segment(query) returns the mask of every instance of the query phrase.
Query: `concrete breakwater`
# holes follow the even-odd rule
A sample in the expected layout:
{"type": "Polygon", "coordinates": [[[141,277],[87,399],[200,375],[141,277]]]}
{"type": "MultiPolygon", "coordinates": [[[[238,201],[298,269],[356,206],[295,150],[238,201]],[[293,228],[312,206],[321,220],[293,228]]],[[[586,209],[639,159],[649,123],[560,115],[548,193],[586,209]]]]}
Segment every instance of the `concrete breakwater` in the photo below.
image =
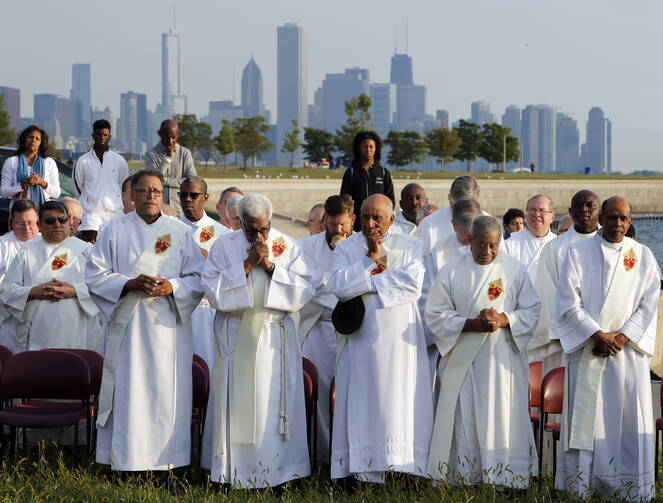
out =
{"type": "MultiPolygon", "coordinates": [[[[617,176],[613,179],[594,179],[590,176],[582,179],[543,179],[511,180],[501,179],[481,180],[479,202],[484,210],[496,216],[501,216],[510,208],[514,207],[524,209],[528,198],[536,194],[545,194],[553,199],[557,213],[566,214],[572,195],[580,189],[591,189],[603,199],[613,195],[619,195],[628,199],[632,204],[634,213],[663,213],[663,179],[621,179],[617,176]]],[[[306,220],[310,209],[316,203],[323,202],[330,195],[337,194],[340,188],[340,180],[268,179],[215,179],[211,178],[206,180],[209,186],[210,203],[216,203],[222,189],[229,186],[239,186],[245,193],[252,192],[263,193],[273,201],[275,212],[294,218],[306,220]]],[[[452,180],[422,180],[394,180],[397,208],[400,191],[407,183],[415,181],[425,188],[429,202],[444,206],[448,204],[447,195],[452,180]]]]}

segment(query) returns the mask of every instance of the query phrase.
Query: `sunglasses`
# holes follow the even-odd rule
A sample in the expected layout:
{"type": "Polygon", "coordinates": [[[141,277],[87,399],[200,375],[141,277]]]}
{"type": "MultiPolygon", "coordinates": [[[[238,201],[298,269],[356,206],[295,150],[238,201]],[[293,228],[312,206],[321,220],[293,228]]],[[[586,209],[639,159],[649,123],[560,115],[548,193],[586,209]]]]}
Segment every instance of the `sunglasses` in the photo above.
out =
{"type": "Polygon", "coordinates": [[[57,222],[56,221],[63,225],[67,223],[69,221],[69,217],[59,217],[55,218],[44,218],[43,222],[48,225],[53,225],[57,222]]]}
{"type": "Polygon", "coordinates": [[[204,193],[198,192],[178,192],[178,196],[182,199],[186,199],[187,197],[191,197],[192,200],[195,200],[204,195],[204,193]]]}

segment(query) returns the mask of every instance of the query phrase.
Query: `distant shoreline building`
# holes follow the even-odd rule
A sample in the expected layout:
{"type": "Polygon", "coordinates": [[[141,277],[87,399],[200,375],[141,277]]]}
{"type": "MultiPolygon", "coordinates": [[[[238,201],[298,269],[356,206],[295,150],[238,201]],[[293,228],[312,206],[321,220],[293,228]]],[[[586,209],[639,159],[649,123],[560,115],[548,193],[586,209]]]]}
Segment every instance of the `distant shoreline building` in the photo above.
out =
{"type": "Polygon", "coordinates": [[[162,111],[172,115],[188,113],[187,96],[182,94],[181,85],[180,50],[180,42],[179,35],[173,26],[167,33],[162,33],[162,111]]]}

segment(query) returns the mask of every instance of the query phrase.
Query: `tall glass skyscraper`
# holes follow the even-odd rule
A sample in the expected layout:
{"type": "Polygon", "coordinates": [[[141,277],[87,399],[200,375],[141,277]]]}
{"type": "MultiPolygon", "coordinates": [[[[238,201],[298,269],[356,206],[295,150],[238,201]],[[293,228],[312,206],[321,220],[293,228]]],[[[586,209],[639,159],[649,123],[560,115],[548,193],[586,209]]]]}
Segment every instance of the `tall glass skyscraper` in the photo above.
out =
{"type": "Polygon", "coordinates": [[[413,79],[412,58],[406,54],[393,54],[391,62],[390,82],[399,85],[413,85],[413,79]]]}
{"type": "Polygon", "coordinates": [[[162,106],[165,111],[170,114],[183,114],[187,113],[187,102],[186,95],[182,94],[181,89],[180,54],[180,44],[179,35],[174,28],[162,34],[162,106]]]}
{"type": "Polygon", "coordinates": [[[246,119],[264,114],[263,99],[263,81],[260,69],[252,57],[244,69],[242,74],[241,91],[241,105],[246,119]]]}
{"type": "Polygon", "coordinates": [[[92,110],[91,103],[91,65],[88,63],[76,63],[72,65],[72,87],[70,91],[70,99],[74,101],[76,108],[76,135],[79,137],[87,137],[91,135],[91,114],[92,110]]]}

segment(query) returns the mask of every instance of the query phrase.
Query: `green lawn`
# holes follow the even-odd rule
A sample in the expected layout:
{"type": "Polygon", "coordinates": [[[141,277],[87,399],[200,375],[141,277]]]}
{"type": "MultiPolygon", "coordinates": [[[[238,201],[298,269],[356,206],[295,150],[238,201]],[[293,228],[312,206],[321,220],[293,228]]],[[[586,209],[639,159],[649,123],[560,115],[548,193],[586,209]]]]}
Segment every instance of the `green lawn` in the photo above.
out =
{"type": "MultiPolygon", "coordinates": [[[[166,488],[157,486],[153,480],[121,480],[107,468],[87,459],[72,468],[70,458],[52,446],[47,448],[45,454],[32,451],[29,456],[14,463],[4,462],[0,468],[0,502],[82,502],[94,503],[129,502],[180,502],[184,503],[241,502],[308,502],[321,503],[344,502],[459,502],[491,503],[496,501],[513,502],[580,502],[581,500],[567,493],[553,490],[551,479],[533,480],[528,490],[514,491],[486,485],[476,487],[443,485],[434,488],[429,481],[399,474],[388,476],[386,485],[363,484],[349,492],[341,483],[331,482],[325,469],[318,469],[313,476],[288,484],[285,489],[251,490],[229,489],[209,482],[206,473],[194,468],[190,480],[177,492],[171,492],[166,488]]],[[[603,498],[592,497],[587,501],[596,502],[609,501],[603,498]]],[[[656,501],[663,501],[659,491],[656,501]]]]}
{"type": "MultiPolygon", "coordinates": [[[[199,175],[205,178],[243,178],[247,176],[254,179],[256,175],[267,177],[286,179],[295,176],[314,179],[341,179],[345,170],[341,169],[332,170],[279,167],[248,167],[245,171],[242,167],[209,165],[198,164],[196,168],[199,175]]],[[[651,179],[663,179],[663,176],[650,177],[623,175],[592,175],[566,174],[491,173],[480,172],[482,173],[471,173],[478,179],[588,179],[636,179],[640,180],[651,179]]],[[[428,171],[421,172],[403,171],[395,171],[391,170],[392,178],[397,179],[415,179],[419,176],[423,179],[452,179],[467,172],[450,172],[428,171]]],[[[136,172],[144,166],[143,161],[130,161],[129,166],[132,173],[136,172]]]]}

